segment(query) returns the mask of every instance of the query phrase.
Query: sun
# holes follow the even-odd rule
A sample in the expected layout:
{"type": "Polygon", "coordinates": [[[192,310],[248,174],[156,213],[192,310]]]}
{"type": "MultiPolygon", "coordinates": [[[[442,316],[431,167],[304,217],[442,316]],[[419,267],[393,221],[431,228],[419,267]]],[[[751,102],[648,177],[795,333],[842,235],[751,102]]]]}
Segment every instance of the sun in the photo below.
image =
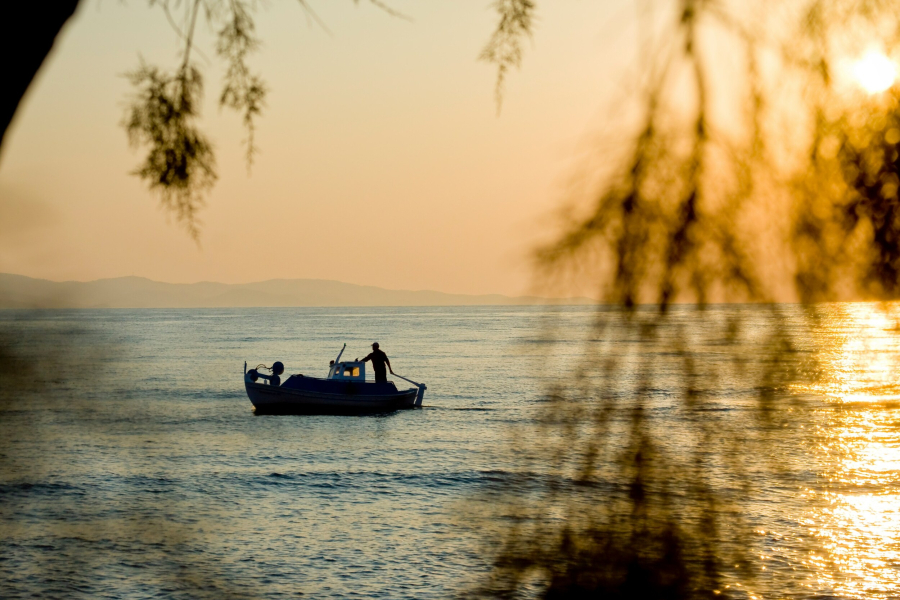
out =
{"type": "Polygon", "coordinates": [[[883,92],[893,85],[897,77],[897,65],[881,52],[871,51],[854,63],[853,68],[853,73],[857,81],[865,91],[871,94],[883,92]]]}

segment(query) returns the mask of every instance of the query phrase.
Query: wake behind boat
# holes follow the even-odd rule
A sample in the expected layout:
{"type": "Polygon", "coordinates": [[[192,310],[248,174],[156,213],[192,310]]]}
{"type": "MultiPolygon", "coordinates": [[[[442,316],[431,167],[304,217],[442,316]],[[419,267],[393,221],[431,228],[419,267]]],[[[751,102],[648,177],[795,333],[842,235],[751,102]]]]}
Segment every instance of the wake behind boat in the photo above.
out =
{"type": "Polygon", "coordinates": [[[310,377],[298,374],[290,376],[283,384],[279,381],[284,369],[282,363],[276,361],[271,368],[261,366],[248,371],[246,361],[244,365],[245,388],[256,413],[319,414],[349,414],[389,412],[395,410],[421,407],[426,386],[393,374],[417,387],[399,391],[393,381],[379,382],[365,381],[365,361],[339,361],[347,344],[345,344],[325,378],[310,377]],[[272,375],[266,375],[259,372],[261,368],[272,371],[272,375]]]}

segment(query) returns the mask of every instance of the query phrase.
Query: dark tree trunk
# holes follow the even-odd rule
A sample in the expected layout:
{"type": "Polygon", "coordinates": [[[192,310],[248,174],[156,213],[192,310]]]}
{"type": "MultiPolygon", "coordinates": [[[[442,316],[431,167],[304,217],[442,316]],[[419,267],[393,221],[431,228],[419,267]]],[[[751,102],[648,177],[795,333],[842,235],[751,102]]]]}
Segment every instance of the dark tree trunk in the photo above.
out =
{"type": "Polygon", "coordinates": [[[15,7],[0,23],[0,54],[3,58],[3,84],[0,93],[0,123],[2,127],[0,134],[0,149],[5,139],[5,135],[23,97],[37,72],[52,48],[58,34],[64,25],[74,13],[80,0],[55,0],[14,2],[15,7]]]}

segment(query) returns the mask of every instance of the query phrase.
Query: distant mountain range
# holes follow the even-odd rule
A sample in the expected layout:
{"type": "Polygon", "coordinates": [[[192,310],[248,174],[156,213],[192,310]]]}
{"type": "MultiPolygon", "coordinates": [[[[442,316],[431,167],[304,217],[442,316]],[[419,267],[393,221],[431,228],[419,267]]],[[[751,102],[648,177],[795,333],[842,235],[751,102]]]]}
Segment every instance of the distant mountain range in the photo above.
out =
{"type": "Polygon", "coordinates": [[[511,297],[497,294],[483,295],[451,294],[427,290],[417,291],[392,290],[371,286],[364,286],[326,280],[304,279],[279,279],[247,284],[228,284],[209,282],[186,284],[163,283],[140,277],[123,277],[84,282],[58,282],[10,274],[0,274],[0,308],[190,308],[213,307],[291,307],[503,305],[562,304],[594,304],[594,300],[586,298],[551,299],[532,296],[511,297]]]}

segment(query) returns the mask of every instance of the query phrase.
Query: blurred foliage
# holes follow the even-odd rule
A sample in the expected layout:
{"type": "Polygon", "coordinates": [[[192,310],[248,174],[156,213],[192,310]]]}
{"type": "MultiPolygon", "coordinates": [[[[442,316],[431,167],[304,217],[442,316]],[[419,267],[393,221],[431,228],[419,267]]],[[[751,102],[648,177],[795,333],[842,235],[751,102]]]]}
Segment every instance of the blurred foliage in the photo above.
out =
{"type": "Polygon", "coordinates": [[[259,43],[254,34],[254,24],[245,6],[235,3],[233,18],[219,31],[216,49],[218,55],[224,59],[228,65],[223,89],[220,98],[220,105],[242,112],[244,124],[248,132],[247,144],[247,163],[251,163],[255,149],[253,137],[254,129],[254,118],[260,114],[266,90],[260,78],[250,73],[246,63],[246,56],[258,47],[259,43]]]}
{"type": "MultiPolygon", "coordinates": [[[[261,45],[256,35],[254,16],[261,4],[253,0],[149,0],[149,5],[159,7],[183,42],[181,65],[171,72],[143,63],[127,76],[136,90],[130,102],[123,123],[132,145],[147,148],[147,157],[134,173],[146,182],[150,189],[160,194],[163,206],[173,214],[195,239],[199,239],[200,230],[197,215],[216,180],[214,147],[198,127],[203,88],[201,71],[191,60],[198,19],[202,16],[210,30],[215,32],[215,54],[226,65],[218,105],[240,113],[247,136],[244,140],[248,170],[258,150],[255,141],[257,119],[264,109],[267,88],[261,76],[252,72],[247,60],[261,45]]],[[[298,0],[309,19],[326,28],[306,0],[298,0]]],[[[371,4],[393,16],[407,18],[379,0],[368,0],[371,4]]]]}
{"type": "MultiPolygon", "coordinates": [[[[758,572],[747,559],[748,533],[737,494],[713,482],[747,479],[748,465],[733,457],[744,455],[767,464],[767,477],[777,478],[781,467],[770,452],[772,436],[748,440],[750,430],[777,432],[775,407],[794,401],[791,388],[816,376],[815,353],[798,358],[797,339],[816,328],[815,301],[896,298],[900,289],[900,211],[897,207],[900,159],[900,85],[879,93],[865,92],[853,77],[853,61],[874,48],[889,52],[898,47],[900,3],[886,0],[806,0],[748,3],[726,0],[657,0],[639,6],[643,40],[634,70],[635,92],[627,98],[626,118],[610,124],[603,166],[583,178],[594,182],[586,202],[571,201],[562,209],[556,240],[538,250],[535,258],[541,284],[558,290],[589,283],[608,307],[601,309],[576,380],[550,390],[534,436],[513,441],[514,452],[544,465],[560,475],[535,491],[505,490],[507,529],[498,539],[494,572],[478,593],[495,597],[598,598],[709,598],[735,595],[721,584],[726,580],[749,583],[758,572]],[[711,412],[725,394],[721,381],[742,381],[758,391],[754,424],[732,422],[711,412]],[[749,326],[740,313],[717,322],[710,302],[753,302],[766,317],[766,327],[749,326]],[[677,398],[676,408],[685,414],[678,431],[659,431],[647,411],[661,396],[677,398]],[[799,301],[808,308],[804,319],[787,319],[776,302],[799,301]],[[699,308],[693,326],[675,306],[678,302],[699,308]],[[707,360],[710,346],[733,357],[725,363],[707,360]],[[664,343],[670,353],[649,352],[664,343]],[[682,440],[679,450],[667,445],[672,439],[682,440]]],[[[536,8],[529,2],[496,2],[499,25],[482,57],[498,66],[498,91],[509,69],[521,61],[521,43],[532,34],[536,8]]]]}
{"type": "Polygon", "coordinates": [[[198,115],[198,101],[202,94],[202,77],[196,69],[185,66],[173,76],[164,75],[156,68],[142,64],[140,68],[127,76],[139,91],[123,123],[133,146],[148,145],[149,151],[147,157],[135,173],[147,182],[151,190],[160,192],[164,206],[175,214],[178,220],[184,223],[195,240],[199,233],[195,214],[203,201],[203,193],[212,187],[216,179],[215,161],[211,143],[196,127],[195,122],[198,115]]]}
{"type": "MultiPolygon", "coordinates": [[[[46,444],[45,451],[58,443],[78,445],[78,440],[89,440],[93,444],[105,444],[110,438],[107,401],[111,383],[123,376],[110,366],[133,348],[118,332],[70,313],[31,311],[8,311],[0,321],[0,488],[4,560],[21,560],[32,544],[38,544],[39,552],[33,555],[28,574],[0,581],[3,597],[41,594],[45,597],[71,597],[75,588],[88,595],[98,587],[97,573],[109,567],[111,553],[121,558],[140,548],[142,568],[154,570],[148,589],[159,586],[168,598],[257,599],[266,595],[252,583],[236,582],[222,561],[204,550],[203,529],[216,525],[191,520],[192,507],[184,494],[156,495],[153,507],[167,518],[149,511],[130,511],[118,518],[107,513],[93,513],[97,500],[66,512],[65,519],[45,515],[40,491],[33,498],[28,492],[37,482],[56,481],[61,466],[51,452],[36,452],[36,443],[46,444]]],[[[127,466],[142,450],[116,440],[117,459],[127,466]]],[[[140,407],[132,404],[130,416],[139,420],[140,407]]],[[[74,469],[81,458],[73,455],[66,469],[74,469]]]]}
{"type": "Polygon", "coordinates": [[[500,17],[498,25],[479,57],[480,59],[496,65],[498,69],[498,73],[496,85],[496,96],[498,111],[501,105],[502,99],[503,84],[508,73],[511,68],[520,66],[523,54],[522,43],[524,37],[530,36],[533,25],[533,16],[535,5],[532,0],[496,0],[494,6],[500,17]]]}
{"type": "Polygon", "coordinates": [[[160,193],[164,207],[173,213],[195,239],[199,238],[198,210],[202,207],[205,194],[212,188],[216,180],[214,149],[197,125],[203,93],[202,74],[190,61],[198,17],[202,12],[209,27],[216,32],[216,53],[227,65],[219,104],[242,114],[247,133],[246,150],[248,167],[256,150],[254,144],[255,118],[261,114],[266,91],[260,77],[250,72],[246,59],[259,45],[252,16],[256,4],[240,0],[150,0],[150,5],[160,7],[184,43],[181,64],[172,74],[144,63],[126,76],[136,89],[123,122],[133,146],[148,147],[147,158],[134,173],[146,182],[152,191],[160,193]],[[178,24],[172,12],[180,9],[184,12],[183,25],[178,24]]]}

